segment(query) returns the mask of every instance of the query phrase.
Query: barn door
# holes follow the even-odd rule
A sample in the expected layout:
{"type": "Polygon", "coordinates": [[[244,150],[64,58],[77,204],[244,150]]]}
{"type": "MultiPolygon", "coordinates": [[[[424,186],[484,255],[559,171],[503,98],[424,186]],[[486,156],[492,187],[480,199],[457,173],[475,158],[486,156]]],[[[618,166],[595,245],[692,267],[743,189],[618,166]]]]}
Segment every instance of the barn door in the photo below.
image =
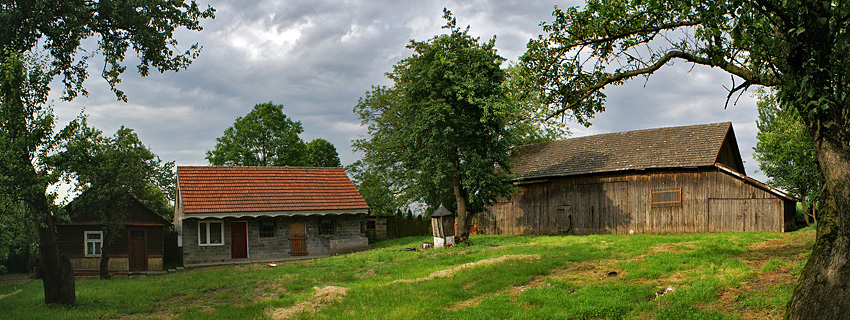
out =
{"type": "Polygon", "coordinates": [[[137,230],[129,229],[129,235],[128,262],[129,271],[146,271],[147,269],[146,233],[145,230],[137,230]]]}
{"type": "Polygon", "coordinates": [[[290,238],[289,236],[290,244],[290,254],[294,256],[308,255],[307,246],[307,239],[306,224],[303,222],[296,222],[290,224],[290,238]]]}
{"type": "Polygon", "coordinates": [[[247,229],[247,222],[231,222],[231,245],[232,259],[244,259],[248,257],[247,229]]]}

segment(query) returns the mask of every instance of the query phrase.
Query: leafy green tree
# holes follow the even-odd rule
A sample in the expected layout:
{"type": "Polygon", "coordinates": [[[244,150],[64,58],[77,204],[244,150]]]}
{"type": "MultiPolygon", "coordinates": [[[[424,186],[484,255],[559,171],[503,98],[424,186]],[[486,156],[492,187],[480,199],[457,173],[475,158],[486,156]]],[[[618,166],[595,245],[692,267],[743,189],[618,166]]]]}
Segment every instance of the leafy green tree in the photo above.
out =
{"type": "Polygon", "coordinates": [[[730,86],[728,98],[753,85],[774,87],[781,105],[796,109],[811,137],[825,185],[825,206],[819,215],[817,239],[789,305],[787,316],[792,319],[841,319],[850,313],[850,286],[845,285],[850,276],[850,138],[850,76],[850,59],[845,58],[850,50],[850,4],[842,2],[800,0],[688,1],[587,0],[584,8],[555,9],[553,22],[541,25],[546,34],[529,42],[528,51],[521,60],[532,70],[553,116],[567,114],[586,124],[593,115],[604,110],[604,87],[621,84],[640,76],[648,76],[677,60],[717,68],[744,80],[730,86]]]}
{"type": "Polygon", "coordinates": [[[269,102],[255,105],[252,111],[244,117],[238,117],[232,126],[226,129],[222,137],[216,139],[217,143],[213,150],[207,151],[207,159],[212,165],[225,166],[303,166],[307,164],[307,148],[304,142],[298,135],[304,131],[300,121],[294,121],[283,113],[283,105],[277,105],[269,102]]]}
{"type": "Polygon", "coordinates": [[[62,140],[59,153],[50,157],[50,161],[54,167],[62,170],[66,182],[75,184],[74,191],[81,193],[72,203],[71,211],[76,212],[85,211],[93,214],[103,222],[104,242],[100,267],[100,278],[108,278],[109,247],[123,229],[128,207],[138,200],[159,214],[170,218],[173,211],[165,192],[174,188],[175,180],[173,172],[174,162],[164,163],[142,143],[132,129],[121,127],[112,137],[104,137],[101,131],[89,126],[85,116],[80,116],[59,133],[58,137],[62,140]]]}
{"type": "Polygon", "coordinates": [[[345,167],[346,171],[370,208],[370,214],[376,216],[390,216],[408,204],[403,200],[401,193],[405,190],[396,190],[397,184],[392,181],[390,176],[387,172],[374,167],[359,160],[345,167]]]}
{"type": "Polygon", "coordinates": [[[306,145],[307,161],[307,165],[313,167],[340,167],[341,163],[338,154],[334,145],[325,139],[318,138],[311,141],[306,145]]]}
{"type": "Polygon", "coordinates": [[[567,137],[570,133],[567,127],[563,125],[565,118],[554,118],[550,116],[548,106],[545,102],[545,96],[535,86],[535,82],[532,76],[531,70],[521,65],[514,64],[505,69],[506,79],[502,84],[502,89],[504,93],[504,98],[501,103],[505,109],[510,111],[506,113],[507,120],[505,129],[512,134],[506,136],[511,139],[510,144],[514,147],[527,144],[562,139],[567,137]]]}
{"type": "Polygon", "coordinates": [[[0,198],[3,202],[4,215],[13,214],[5,210],[19,210],[22,205],[31,224],[37,227],[38,240],[46,303],[75,304],[75,289],[73,269],[67,257],[60,256],[55,237],[55,226],[58,217],[62,216],[61,211],[52,203],[56,195],[47,192],[48,186],[58,181],[58,177],[54,170],[45,162],[52,149],[54,120],[51,108],[46,105],[51,75],[46,62],[33,56],[12,52],[7,48],[0,67],[0,133],[0,198]]]}
{"type": "Polygon", "coordinates": [[[194,2],[177,1],[165,2],[63,1],[4,1],[0,7],[0,75],[0,91],[2,102],[0,117],[0,149],[2,190],[12,202],[19,201],[25,205],[31,217],[37,220],[45,299],[46,303],[74,304],[76,300],[73,271],[66,257],[60,255],[55,243],[54,224],[59,213],[53,206],[53,197],[46,192],[48,185],[55,181],[57,175],[44,165],[43,160],[48,153],[53,127],[52,111],[45,105],[50,82],[56,75],[62,75],[64,86],[64,98],[70,100],[80,94],[88,94],[83,85],[87,77],[87,60],[96,56],[102,56],[105,64],[102,75],[118,98],[126,101],[124,93],[117,88],[121,74],[127,69],[123,62],[128,49],[132,49],[138,58],[137,71],[143,76],[149,75],[151,67],[160,72],[185,69],[197,55],[201,48],[195,43],[182,52],[173,36],[175,31],[182,28],[198,31],[202,29],[199,20],[214,17],[214,9],[210,8],[203,10],[194,2]],[[28,63],[22,53],[44,52],[46,59],[40,63],[28,63]],[[97,42],[85,41],[95,37],[97,42]],[[97,45],[86,48],[89,43],[97,45]]]}
{"type": "MultiPolygon", "coordinates": [[[[769,178],[766,183],[770,186],[785,189],[793,196],[804,201],[812,214],[817,209],[823,180],[817,160],[811,135],[805,127],[797,110],[793,108],[782,108],[773,94],[760,90],[758,94],[759,98],[758,106],[759,116],[757,123],[759,130],[754,156],[760,168],[769,178]]],[[[807,215],[806,222],[810,221],[807,215]]]]}
{"type": "Polygon", "coordinates": [[[355,140],[354,145],[356,149],[364,152],[364,161],[385,172],[409,189],[409,194],[435,208],[444,200],[454,198],[458,216],[457,227],[459,240],[463,241],[468,235],[469,212],[477,212],[497,197],[510,194],[512,187],[504,182],[510,178],[505,171],[493,169],[497,167],[509,169],[509,144],[505,129],[509,111],[501,101],[504,96],[501,85],[506,76],[500,66],[504,59],[496,54],[493,40],[483,44],[458,27],[450,12],[444,9],[449,34],[440,35],[423,42],[412,41],[407,47],[414,51],[413,55],[400,61],[387,76],[393,83],[393,87],[374,87],[360,100],[354,110],[368,128],[370,138],[355,140]]]}

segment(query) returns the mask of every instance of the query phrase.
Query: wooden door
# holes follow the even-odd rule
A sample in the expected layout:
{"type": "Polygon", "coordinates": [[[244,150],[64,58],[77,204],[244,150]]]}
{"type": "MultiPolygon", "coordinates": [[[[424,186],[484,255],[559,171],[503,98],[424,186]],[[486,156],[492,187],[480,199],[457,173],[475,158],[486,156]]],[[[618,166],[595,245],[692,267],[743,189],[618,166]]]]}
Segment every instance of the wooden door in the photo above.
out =
{"type": "Polygon", "coordinates": [[[231,222],[231,247],[232,259],[244,259],[248,257],[247,229],[247,222],[231,222]]]}
{"type": "Polygon", "coordinates": [[[289,227],[290,231],[290,254],[294,256],[308,255],[307,246],[307,239],[306,224],[303,222],[294,222],[296,223],[291,223],[289,227]]]}
{"type": "Polygon", "coordinates": [[[137,230],[129,229],[129,235],[128,262],[129,271],[147,271],[146,233],[145,230],[137,230]]]}

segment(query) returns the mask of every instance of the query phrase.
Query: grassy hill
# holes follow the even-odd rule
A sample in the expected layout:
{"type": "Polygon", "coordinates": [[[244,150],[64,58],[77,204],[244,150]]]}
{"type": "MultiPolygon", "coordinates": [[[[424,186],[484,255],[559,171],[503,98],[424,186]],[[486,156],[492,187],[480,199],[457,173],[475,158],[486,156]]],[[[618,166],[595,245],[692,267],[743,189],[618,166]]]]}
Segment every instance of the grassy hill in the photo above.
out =
{"type": "Polygon", "coordinates": [[[791,233],[738,233],[681,235],[515,236],[473,236],[470,245],[422,251],[404,251],[430,239],[426,237],[404,238],[380,242],[370,251],[319,259],[283,262],[272,268],[266,264],[248,264],[194,269],[174,274],[134,279],[86,280],[77,282],[78,306],[71,308],[44,306],[41,281],[0,285],[0,317],[10,319],[82,319],[105,318],[140,319],[156,318],[169,319],[341,318],[346,319],[547,319],[761,319],[780,318],[814,239],[814,231],[810,228],[791,233]]]}

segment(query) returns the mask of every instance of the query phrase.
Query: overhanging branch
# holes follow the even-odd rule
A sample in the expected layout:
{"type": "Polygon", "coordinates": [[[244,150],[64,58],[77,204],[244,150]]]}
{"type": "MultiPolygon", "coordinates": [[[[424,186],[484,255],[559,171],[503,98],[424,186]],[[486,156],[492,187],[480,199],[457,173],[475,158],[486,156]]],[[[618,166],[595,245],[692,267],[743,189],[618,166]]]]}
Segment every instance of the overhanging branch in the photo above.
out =
{"type": "MultiPolygon", "coordinates": [[[[640,75],[652,74],[674,58],[684,59],[683,60],[702,65],[713,67],[717,67],[729,73],[744,79],[747,88],[752,85],[773,86],[781,85],[781,78],[774,75],[762,75],[736,65],[727,61],[721,61],[716,63],[710,59],[685,52],[676,50],[671,50],[662,56],[654,63],[645,67],[615,74],[602,78],[581,90],[574,92],[577,98],[546,118],[548,120],[576,107],[609,84],[627,80],[640,75]]],[[[733,89],[733,92],[742,89],[743,87],[733,89]]]]}

